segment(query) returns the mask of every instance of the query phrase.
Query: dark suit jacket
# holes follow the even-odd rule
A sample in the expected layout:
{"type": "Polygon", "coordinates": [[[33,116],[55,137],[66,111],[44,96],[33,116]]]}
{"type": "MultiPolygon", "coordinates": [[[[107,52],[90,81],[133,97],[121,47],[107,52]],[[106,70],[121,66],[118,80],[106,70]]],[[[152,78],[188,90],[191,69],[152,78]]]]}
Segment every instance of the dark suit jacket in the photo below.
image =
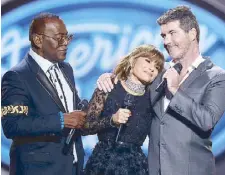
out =
{"type": "MultiPolygon", "coordinates": [[[[2,125],[5,136],[13,140],[10,152],[10,174],[41,174],[52,175],[61,174],[72,175],[73,159],[72,148],[67,156],[62,153],[62,149],[64,145],[64,141],[70,129],[61,129],[61,125],[59,112],[65,112],[64,107],[59,98],[56,91],[51,84],[45,74],[40,67],[30,55],[27,55],[19,64],[4,74],[2,81],[2,125]]],[[[76,109],[77,104],[80,100],[75,89],[75,84],[72,67],[68,63],[62,62],[59,66],[71,88],[74,95],[74,109],[76,109]]],[[[79,162],[78,160],[77,167],[79,173],[83,169],[83,164],[84,152],[81,137],[78,132],[74,138],[79,162]]]]}
{"type": "MultiPolygon", "coordinates": [[[[152,121],[149,143],[149,152],[148,156],[149,166],[149,175],[158,175],[160,170],[162,175],[215,175],[215,162],[212,150],[212,142],[210,138],[211,133],[214,127],[225,111],[225,71],[212,63],[209,59],[207,59],[194,70],[190,74],[180,87],[170,102],[166,111],[164,112],[163,102],[164,98],[158,101],[154,107],[154,109],[156,116],[152,121]]],[[[162,74],[154,82],[150,87],[152,100],[157,94],[155,89],[162,80],[162,74]]]]}

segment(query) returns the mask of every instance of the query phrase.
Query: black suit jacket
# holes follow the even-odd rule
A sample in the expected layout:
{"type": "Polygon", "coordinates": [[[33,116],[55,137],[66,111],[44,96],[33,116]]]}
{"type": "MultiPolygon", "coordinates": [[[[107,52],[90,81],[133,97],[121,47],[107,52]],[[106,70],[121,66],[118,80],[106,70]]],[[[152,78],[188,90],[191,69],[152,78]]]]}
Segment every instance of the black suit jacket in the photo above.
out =
{"type": "MultiPolygon", "coordinates": [[[[30,55],[27,55],[19,64],[4,74],[2,81],[2,125],[5,136],[13,140],[10,152],[10,174],[46,174],[51,175],[60,174],[72,175],[73,159],[72,149],[70,150],[68,155],[63,155],[62,150],[66,136],[68,135],[69,129],[61,129],[61,124],[59,112],[65,112],[64,107],[59,98],[56,91],[51,84],[43,71],[40,67],[30,55]]],[[[75,89],[75,84],[72,67],[67,63],[63,62],[58,64],[72,90],[74,95],[74,109],[75,109],[80,100],[75,89]]],[[[74,137],[78,157],[77,170],[79,175],[83,167],[84,152],[81,137],[79,133],[76,133],[76,137],[74,137]]]]}

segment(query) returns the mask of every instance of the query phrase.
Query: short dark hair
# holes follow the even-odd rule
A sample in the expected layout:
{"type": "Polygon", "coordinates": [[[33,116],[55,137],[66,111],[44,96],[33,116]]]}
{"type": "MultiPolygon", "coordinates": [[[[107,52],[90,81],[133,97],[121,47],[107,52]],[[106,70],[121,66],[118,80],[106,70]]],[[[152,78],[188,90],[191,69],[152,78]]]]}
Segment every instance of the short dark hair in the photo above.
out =
{"type": "Polygon", "coordinates": [[[34,44],[32,40],[32,35],[35,33],[37,33],[38,25],[40,28],[40,25],[43,25],[44,28],[44,24],[45,20],[54,18],[59,19],[61,18],[57,15],[51,13],[45,12],[43,13],[41,13],[35,17],[33,19],[30,25],[29,32],[29,40],[31,41],[31,45],[34,46],[34,44]]]}
{"type": "Polygon", "coordinates": [[[199,25],[195,16],[192,12],[191,13],[190,7],[186,6],[177,6],[176,8],[170,9],[157,19],[157,22],[160,26],[169,22],[176,21],[177,19],[180,23],[180,27],[186,32],[189,32],[192,28],[196,29],[197,35],[197,40],[199,44],[200,36],[200,32],[199,25]]]}

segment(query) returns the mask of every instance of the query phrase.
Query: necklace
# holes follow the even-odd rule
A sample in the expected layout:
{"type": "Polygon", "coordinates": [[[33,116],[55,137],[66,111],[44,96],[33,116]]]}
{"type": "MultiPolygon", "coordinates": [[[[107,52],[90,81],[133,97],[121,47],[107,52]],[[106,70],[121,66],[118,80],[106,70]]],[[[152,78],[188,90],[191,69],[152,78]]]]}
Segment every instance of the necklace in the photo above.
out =
{"type": "Polygon", "coordinates": [[[133,82],[130,78],[129,76],[124,82],[127,88],[136,94],[143,95],[145,92],[145,85],[141,84],[137,84],[133,82]]]}

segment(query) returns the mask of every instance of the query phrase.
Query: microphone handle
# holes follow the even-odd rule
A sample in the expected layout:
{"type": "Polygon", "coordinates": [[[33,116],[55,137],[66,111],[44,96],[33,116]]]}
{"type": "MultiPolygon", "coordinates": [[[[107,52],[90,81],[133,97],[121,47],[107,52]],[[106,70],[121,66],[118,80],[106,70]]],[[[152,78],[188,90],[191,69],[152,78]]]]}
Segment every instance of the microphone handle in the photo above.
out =
{"type": "Polygon", "coordinates": [[[66,138],[66,140],[63,147],[62,151],[64,155],[67,155],[70,149],[71,143],[70,145],[71,141],[71,140],[75,132],[75,129],[71,129],[70,132],[66,138]]]}
{"type": "MultiPolygon", "coordinates": [[[[123,124],[120,124],[117,134],[115,142],[118,142],[118,139],[123,126],[123,124]]],[[[128,106],[126,106],[125,109],[128,109],[128,106]]]]}
{"type": "Polygon", "coordinates": [[[77,129],[71,129],[67,137],[66,138],[64,145],[63,150],[62,150],[65,155],[67,155],[70,148],[71,143],[70,145],[73,136],[76,130],[77,129]]]}
{"type": "Polygon", "coordinates": [[[123,124],[120,124],[118,132],[116,138],[115,142],[117,142],[122,128],[123,126],[123,124]]]}
{"type": "MultiPolygon", "coordinates": [[[[165,95],[165,90],[167,86],[167,79],[164,78],[162,82],[159,84],[155,90],[157,92],[158,92],[154,99],[152,101],[152,106],[154,106],[159,99],[163,96],[165,95]]],[[[173,68],[178,72],[176,73],[180,74],[183,67],[181,64],[182,63],[178,63],[173,66],[173,68]]]]}
{"type": "MultiPolygon", "coordinates": [[[[62,152],[66,155],[67,155],[71,145],[71,142],[72,138],[76,131],[76,129],[70,129],[70,131],[67,137],[66,138],[65,143],[64,141],[64,146],[62,150],[62,152]]],[[[84,100],[81,101],[78,105],[78,110],[82,111],[85,110],[88,104],[88,101],[84,99],[84,100]],[[80,103],[80,108],[79,106],[80,103]]]]}
{"type": "Polygon", "coordinates": [[[75,132],[75,129],[71,129],[69,134],[68,135],[66,139],[66,142],[64,143],[69,144],[75,132]]]}

